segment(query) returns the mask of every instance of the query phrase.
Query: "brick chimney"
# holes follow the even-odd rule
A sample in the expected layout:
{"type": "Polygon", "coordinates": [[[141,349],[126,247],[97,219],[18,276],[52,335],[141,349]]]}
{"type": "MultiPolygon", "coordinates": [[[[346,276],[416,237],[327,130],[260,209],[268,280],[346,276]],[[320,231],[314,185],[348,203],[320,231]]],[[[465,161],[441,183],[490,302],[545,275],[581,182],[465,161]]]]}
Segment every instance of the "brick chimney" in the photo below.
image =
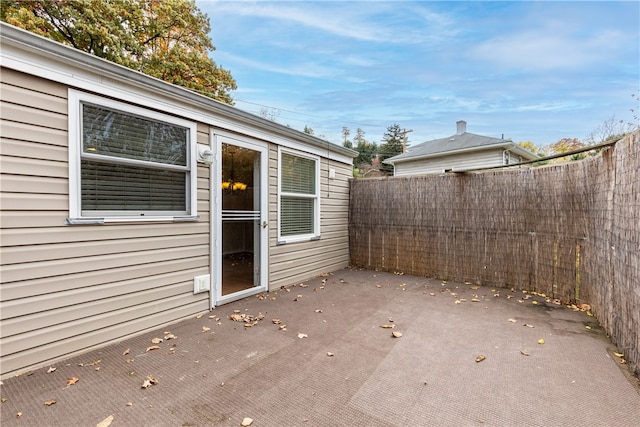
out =
{"type": "Polygon", "coordinates": [[[460,120],[456,122],[457,128],[456,134],[459,135],[460,135],[466,132],[466,125],[467,125],[466,121],[462,120],[460,120]]]}

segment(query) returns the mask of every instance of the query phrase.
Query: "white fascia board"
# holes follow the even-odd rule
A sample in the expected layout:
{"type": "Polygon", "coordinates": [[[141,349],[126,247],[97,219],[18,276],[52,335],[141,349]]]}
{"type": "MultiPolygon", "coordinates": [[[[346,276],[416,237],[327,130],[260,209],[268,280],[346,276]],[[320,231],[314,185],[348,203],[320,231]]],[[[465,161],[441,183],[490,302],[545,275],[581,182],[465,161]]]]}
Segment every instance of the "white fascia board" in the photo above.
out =
{"type": "Polygon", "coordinates": [[[151,106],[155,109],[209,125],[311,153],[343,163],[351,165],[357,152],[303,133],[204,96],[125,67],[14,27],[1,22],[2,49],[0,51],[0,62],[2,66],[69,86],[143,106],[151,106]]]}
{"type": "Polygon", "coordinates": [[[527,160],[535,160],[539,158],[541,158],[540,157],[521,147],[516,144],[514,144],[512,148],[507,149],[507,151],[520,156],[526,159],[527,160]]]}

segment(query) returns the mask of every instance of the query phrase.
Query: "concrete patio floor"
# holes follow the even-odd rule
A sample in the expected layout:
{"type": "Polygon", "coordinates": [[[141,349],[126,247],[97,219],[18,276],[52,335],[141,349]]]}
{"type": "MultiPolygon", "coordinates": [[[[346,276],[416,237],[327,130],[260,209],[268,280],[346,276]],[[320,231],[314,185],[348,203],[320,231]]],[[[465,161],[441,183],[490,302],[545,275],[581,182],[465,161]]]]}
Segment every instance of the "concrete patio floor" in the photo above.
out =
{"type": "Polygon", "coordinates": [[[290,288],[231,303],[199,316],[55,364],[22,375],[2,381],[1,426],[94,426],[108,419],[112,426],[240,426],[244,417],[253,418],[253,426],[637,426],[640,419],[640,385],[629,373],[595,318],[581,312],[547,302],[540,296],[411,276],[352,269],[344,269],[290,288]],[[251,327],[230,319],[231,314],[258,317],[260,312],[265,316],[251,327]],[[158,383],[141,388],[148,376],[158,383]],[[392,338],[392,332],[401,332],[400,338],[392,338]],[[157,345],[152,338],[163,338],[157,345]]]}

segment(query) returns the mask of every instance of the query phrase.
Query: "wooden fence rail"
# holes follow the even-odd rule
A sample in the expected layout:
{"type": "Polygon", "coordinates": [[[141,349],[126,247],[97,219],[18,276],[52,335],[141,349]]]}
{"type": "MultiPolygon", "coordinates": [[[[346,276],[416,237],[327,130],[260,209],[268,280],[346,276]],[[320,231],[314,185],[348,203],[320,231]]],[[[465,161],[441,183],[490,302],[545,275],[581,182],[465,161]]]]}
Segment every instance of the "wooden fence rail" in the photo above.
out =
{"type": "Polygon", "coordinates": [[[590,304],[594,314],[620,349],[636,374],[640,374],[640,130],[595,157],[581,161],[530,169],[506,170],[471,174],[455,174],[351,180],[349,233],[351,265],[360,267],[413,274],[444,279],[541,292],[560,300],[590,304]]]}

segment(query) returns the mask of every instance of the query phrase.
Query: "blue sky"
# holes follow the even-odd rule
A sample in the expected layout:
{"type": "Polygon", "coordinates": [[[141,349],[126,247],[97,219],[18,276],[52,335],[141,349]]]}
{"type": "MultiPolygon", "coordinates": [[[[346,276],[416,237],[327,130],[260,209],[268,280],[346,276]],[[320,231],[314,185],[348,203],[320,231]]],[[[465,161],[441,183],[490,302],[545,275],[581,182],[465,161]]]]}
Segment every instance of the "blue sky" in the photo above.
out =
{"type": "Polygon", "coordinates": [[[232,73],[239,88],[232,93],[238,108],[257,114],[266,110],[280,123],[302,131],[305,125],[332,142],[341,143],[343,125],[351,129],[351,139],[357,128],[363,129],[367,140],[379,143],[388,126],[397,123],[401,128],[414,130],[407,137],[414,144],[455,134],[457,120],[466,120],[469,132],[547,145],[566,137],[584,140],[608,119],[634,121],[632,111],[640,106],[632,94],[640,95],[640,2],[543,1],[494,2],[368,1],[198,1],[197,6],[210,17],[214,61],[232,73]]]}

